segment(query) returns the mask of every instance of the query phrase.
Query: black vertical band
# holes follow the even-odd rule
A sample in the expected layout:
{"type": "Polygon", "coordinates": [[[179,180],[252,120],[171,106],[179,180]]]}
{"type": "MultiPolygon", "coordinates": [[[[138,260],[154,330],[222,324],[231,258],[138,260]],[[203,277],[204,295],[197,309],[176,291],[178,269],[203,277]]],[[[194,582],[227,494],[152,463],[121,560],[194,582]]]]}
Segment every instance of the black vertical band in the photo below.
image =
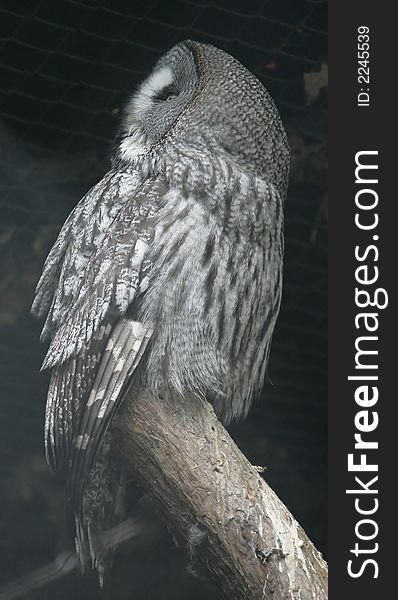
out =
{"type": "Polygon", "coordinates": [[[398,333],[394,284],[396,277],[396,218],[398,201],[393,183],[397,169],[395,141],[397,122],[394,96],[396,27],[391,4],[385,1],[355,0],[351,2],[330,2],[330,40],[330,215],[329,312],[330,318],[329,341],[330,502],[329,507],[330,531],[330,600],[346,598],[365,600],[395,596],[395,553],[391,553],[396,536],[395,506],[397,502],[394,490],[397,477],[393,459],[397,456],[398,418],[393,415],[398,401],[393,374],[397,370],[395,340],[398,333]]]}

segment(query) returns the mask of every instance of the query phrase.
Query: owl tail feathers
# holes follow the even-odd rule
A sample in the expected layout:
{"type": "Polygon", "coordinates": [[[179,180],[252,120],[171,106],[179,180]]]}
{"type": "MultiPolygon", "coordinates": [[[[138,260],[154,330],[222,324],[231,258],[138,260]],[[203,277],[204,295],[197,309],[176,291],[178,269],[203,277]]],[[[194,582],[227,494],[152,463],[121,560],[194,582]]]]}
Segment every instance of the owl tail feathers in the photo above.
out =
{"type": "Polygon", "coordinates": [[[99,582],[102,589],[106,576],[110,569],[112,564],[112,550],[103,545],[101,541],[101,534],[94,529],[90,524],[84,524],[82,520],[77,516],[75,516],[75,547],[79,566],[81,573],[84,573],[88,567],[95,569],[98,574],[99,582]]]}
{"type": "MultiPolygon", "coordinates": [[[[102,588],[107,574],[112,566],[114,552],[117,546],[126,536],[118,535],[121,524],[125,523],[125,479],[123,473],[110,463],[105,478],[91,476],[87,485],[84,490],[81,505],[77,507],[70,506],[69,512],[75,533],[75,547],[79,566],[82,573],[91,568],[97,570],[100,584],[102,588]]],[[[106,474],[102,470],[102,475],[106,474]]]]}
{"type": "Polygon", "coordinates": [[[90,524],[86,525],[76,516],[75,543],[75,547],[79,568],[82,574],[89,569],[94,569],[97,571],[99,582],[102,589],[105,579],[111,568],[113,559],[114,548],[109,548],[102,543],[100,532],[96,531],[94,527],[90,524]]]}

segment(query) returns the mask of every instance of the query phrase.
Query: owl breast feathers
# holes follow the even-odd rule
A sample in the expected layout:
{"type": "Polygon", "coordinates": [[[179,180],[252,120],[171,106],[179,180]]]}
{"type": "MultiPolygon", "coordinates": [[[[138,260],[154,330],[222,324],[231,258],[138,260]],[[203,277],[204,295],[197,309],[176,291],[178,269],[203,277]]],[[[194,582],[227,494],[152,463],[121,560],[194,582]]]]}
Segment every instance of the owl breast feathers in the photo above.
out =
{"type": "Polygon", "coordinates": [[[112,421],[131,383],[159,395],[166,386],[178,396],[193,392],[210,401],[223,423],[247,414],[252,398],[262,386],[273,331],[281,300],[283,245],[283,209],[289,170],[289,148],[277,110],[262,84],[232,57],[214,47],[186,41],[165,54],[129,101],[117,139],[111,171],[82,199],[66,221],[45,263],[32,309],[37,316],[46,316],[42,337],[51,341],[43,366],[52,372],[47,403],[45,429],[46,455],[53,468],[64,470],[81,569],[88,563],[97,568],[102,579],[107,567],[109,549],[101,545],[101,532],[123,517],[123,474],[113,461],[111,451],[112,421]]]}

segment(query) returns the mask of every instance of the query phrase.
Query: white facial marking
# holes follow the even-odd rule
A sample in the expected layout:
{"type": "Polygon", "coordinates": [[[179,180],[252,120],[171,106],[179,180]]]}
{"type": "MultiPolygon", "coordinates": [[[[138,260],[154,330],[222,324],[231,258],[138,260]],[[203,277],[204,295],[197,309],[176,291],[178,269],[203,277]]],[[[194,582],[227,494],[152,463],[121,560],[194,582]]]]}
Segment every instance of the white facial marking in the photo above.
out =
{"type": "Polygon", "coordinates": [[[128,104],[126,124],[127,135],[121,143],[120,148],[121,154],[123,158],[130,159],[146,153],[148,149],[146,138],[139,129],[139,120],[152,105],[154,97],[161,91],[172,83],[174,78],[172,70],[167,66],[151,74],[148,79],[142,83],[140,87],[128,104]]]}
{"type": "Polygon", "coordinates": [[[168,67],[166,67],[152,74],[141,86],[132,101],[132,108],[134,112],[138,117],[149,108],[152,103],[154,97],[161,91],[173,82],[173,71],[168,67]]]}
{"type": "Polygon", "coordinates": [[[128,107],[127,125],[132,126],[152,104],[154,97],[161,91],[172,83],[174,78],[172,70],[168,67],[164,67],[164,68],[155,72],[151,75],[141,85],[130,101],[128,107]]]}

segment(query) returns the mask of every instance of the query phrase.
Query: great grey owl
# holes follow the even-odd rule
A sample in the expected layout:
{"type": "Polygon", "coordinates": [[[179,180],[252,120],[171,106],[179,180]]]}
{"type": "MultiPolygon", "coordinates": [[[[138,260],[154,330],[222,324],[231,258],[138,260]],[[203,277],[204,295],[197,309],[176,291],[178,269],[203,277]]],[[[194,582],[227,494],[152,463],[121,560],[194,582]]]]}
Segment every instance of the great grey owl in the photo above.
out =
{"type": "Polygon", "coordinates": [[[209,400],[223,423],[246,415],[253,397],[262,387],[271,339],[281,300],[283,248],[283,205],[287,188],[290,156],[287,138],[274,103],[262,84],[235,59],[215,47],[185,40],[164,55],[127,104],[110,171],[83,198],[66,221],[44,265],[32,309],[38,317],[47,316],[41,338],[51,340],[43,367],[52,369],[45,419],[46,458],[52,467],[66,474],[68,500],[75,530],[76,547],[81,569],[91,563],[103,577],[107,563],[107,550],[101,546],[99,533],[122,518],[124,479],[119,466],[113,461],[111,450],[112,422],[132,381],[156,395],[166,384],[178,397],[192,391],[209,400]]]}

